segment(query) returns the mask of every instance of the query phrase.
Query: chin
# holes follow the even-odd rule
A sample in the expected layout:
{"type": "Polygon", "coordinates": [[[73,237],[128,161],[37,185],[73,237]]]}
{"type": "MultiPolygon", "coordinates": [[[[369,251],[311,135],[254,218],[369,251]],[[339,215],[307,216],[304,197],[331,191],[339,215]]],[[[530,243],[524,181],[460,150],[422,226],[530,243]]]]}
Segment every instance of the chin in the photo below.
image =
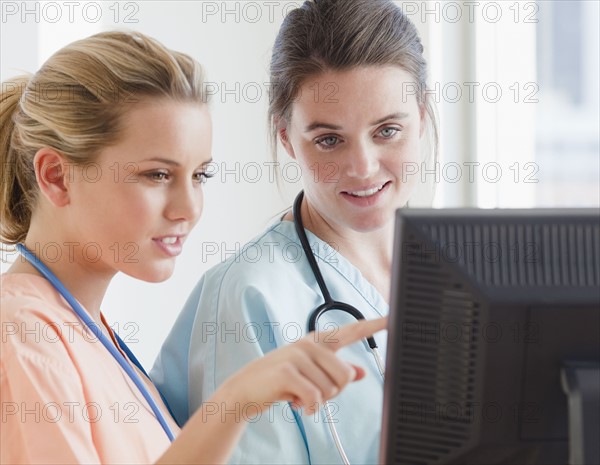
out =
{"type": "Polygon", "coordinates": [[[172,273],[167,274],[169,275],[159,276],[155,276],[148,279],[145,279],[146,282],[153,283],[160,283],[165,281],[169,279],[172,275],[172,273]]]}
{"type": "Polygon", "coordinates": [[[375,215],[368,218],[360,218],[350,223],[351,228],[356,231],[362,233],[367,233],[376,231],[381,229],[388,225],[394,218],[394,214],[392,211],[391,213],[381,214],[375,215]]]}
{"type": "Polygon", "coordinates": [[[174,266],[166,266],[147,266],[142,270],[123,270],[124,273],[132,277],[146,282],[153,283],[160,283],[165,281],[170,278],[173,274],[174,270],[174,266]]]}

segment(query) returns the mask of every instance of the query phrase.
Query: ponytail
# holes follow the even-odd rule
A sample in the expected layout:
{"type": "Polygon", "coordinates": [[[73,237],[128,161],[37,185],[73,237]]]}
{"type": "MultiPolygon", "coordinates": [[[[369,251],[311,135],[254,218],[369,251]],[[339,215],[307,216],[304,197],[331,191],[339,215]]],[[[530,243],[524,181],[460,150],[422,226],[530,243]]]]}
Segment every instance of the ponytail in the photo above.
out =
{"type": "Polygon", "coordinates": [[[15,119],[21,110],[20,101],[29,80],[29,76],[20,76],[9,81],[3,82],[0,95],[0,177],[1,181],[0,190],[0,241],[9,244],[15,244],[24,240],[28,230],[31,218],[31,207],[35,191],[35,174],[32,164],[32,159],[26,159],[19,154],[16,148],[19,144],[14,144],[15,132],[15,119]]]}

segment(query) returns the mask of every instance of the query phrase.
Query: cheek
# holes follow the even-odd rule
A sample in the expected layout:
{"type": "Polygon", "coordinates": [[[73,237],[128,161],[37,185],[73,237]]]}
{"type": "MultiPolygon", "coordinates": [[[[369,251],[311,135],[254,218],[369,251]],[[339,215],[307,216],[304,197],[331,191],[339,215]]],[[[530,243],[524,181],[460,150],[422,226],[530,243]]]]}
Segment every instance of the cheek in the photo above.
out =
{"type": "MultiPolygon", "coordinates": [[[[339,179],[339,171],[336,163],[327,158],[327,152],[317,152],[313,144],[307,143],[300,144],[294,144],[295,159],[301,171],[300,174],[304,184],[312,184],[324,182],[331,183],[336,183],[339,179]]],[[[287,177],[294,180],[295,174],[291,168],[287,177]]]]}
{"type": "Polygon", "coordinates": [[[392,149],[388,151],[386,155],[387,167],[395,172],[403,172],[408,169],[409,170],[417,168],[421,161],[421,144],[417,130],[416,134],[411,134],[411,137],[402,141],[392,149]]]}
{"type": "Polygon", "coordinates": [[[422,160],[422,146],[418,131],[417,131],[411,139],[407,143],[402,156],[404,162],[409,163],[420,163],[422,160]]]}
{"type": "Polygon", "coordinates": [[[98,206],[96,213],[102,223],[113,229],[115,234],[142,232],[142,228],[157,215],[161,204],[160,199],[151,191],[144,189],[137,183],[112,183],[96,192],[97,196],[94,201],[98,206]]]}
{"type": "Polygon", "coordinates": [[[326,189],[335,188],[336,184],[340,179],[340,168],[336,162],[323,160],[316,161],[316,160],[306,166],[301,167],[303,168],[302,175],[305,183],[317,184],[321,185],[321,189],[326,189]]]}
{"type": "Polygon", "coordinates": [[[162,203],[160,197],[150,190],[139,189],[133,188],[126,191],[114,201],[120,203],[116,209],[118,215],[125,224],[135,227],[136,222],[141,226],[157,215],[161,208],[162,203]]]}

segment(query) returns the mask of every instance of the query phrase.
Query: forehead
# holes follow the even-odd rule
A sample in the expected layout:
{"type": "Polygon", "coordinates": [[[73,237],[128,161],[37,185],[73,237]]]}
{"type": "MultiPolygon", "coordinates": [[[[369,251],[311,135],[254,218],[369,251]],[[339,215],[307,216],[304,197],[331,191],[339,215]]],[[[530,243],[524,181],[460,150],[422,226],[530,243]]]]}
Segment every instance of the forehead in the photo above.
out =
{"type": "Polygon", "coordinates": [[[131,160],[150,155],[173,156],[181,154],[210,152],[211,143],[212,125],[210,115],[207,105],[193,102],[180,102],[161,98],[144,100],[134,104],[122,115],[120,122],[120,137],[115,145],[106,149],[112,156],[121,155],[131,160]]]}
{"type": "Polygon", "coordinates": [[[417,86],[411,74],[397,66],[375,66],[371,67],[362,67],[341,71],[327,71],[319,75],[307,79],[301,86],[300,91],[292,106],[292,118],[296,117],[301,119],[310,118],[316,114],[320,115],[343,116],[356,115],[358,109],[363,114],[367,113],[371,116],[375,115],[417,111],[417,86]]]}
{"type": "Polygon", "coordinates": [[[211,130],[211,119],[207,105],[194,102],[180,102],[163,98],[149,98],[132,105],[122,116],[121,125],[124,138],[133,138],[140,137],[146,139],[150,138],[154,142],[163,139],[165,135],[181,135],[198,131],[211,130]]]}

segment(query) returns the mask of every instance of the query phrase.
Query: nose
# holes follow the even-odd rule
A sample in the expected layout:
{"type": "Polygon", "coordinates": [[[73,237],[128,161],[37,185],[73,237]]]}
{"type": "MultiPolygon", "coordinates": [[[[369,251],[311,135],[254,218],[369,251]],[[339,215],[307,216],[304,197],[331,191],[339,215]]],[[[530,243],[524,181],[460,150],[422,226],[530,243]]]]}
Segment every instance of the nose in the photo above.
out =
{"type": "Polygon", "coordinates": [[[200,185],[189,182],[181,182],[172,189],[167,207],[164,215],[171,221],[185,221],[195,225],[201,215],[203,207],[203,191],[200,185]]]}
{"type": "Polygon", "coordinates": [[[347,162],[347,174],[348,176],[360,179],[366,179],[372,176],[379,168],[379,161],[377,148],[371,143],[364,141],[357,142],[357,144],[348,155],[347,162]]]}

